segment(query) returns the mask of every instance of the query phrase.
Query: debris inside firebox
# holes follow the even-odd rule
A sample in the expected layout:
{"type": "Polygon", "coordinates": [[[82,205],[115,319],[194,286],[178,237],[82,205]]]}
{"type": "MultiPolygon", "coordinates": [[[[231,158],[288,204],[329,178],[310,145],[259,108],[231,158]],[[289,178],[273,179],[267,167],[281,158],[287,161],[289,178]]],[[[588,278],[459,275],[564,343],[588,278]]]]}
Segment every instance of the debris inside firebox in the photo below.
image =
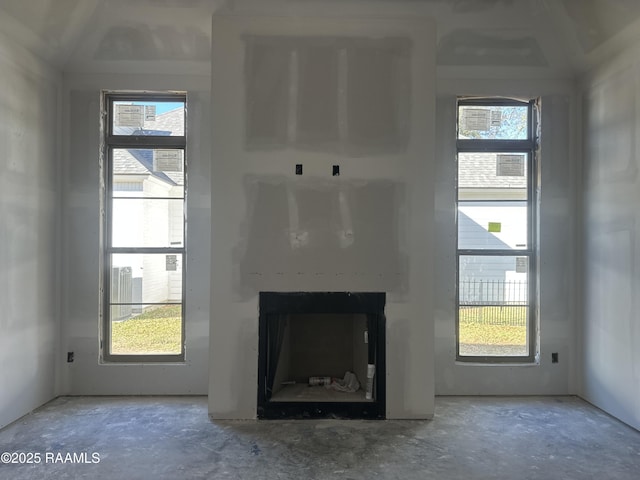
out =
{"type": "Polygon", "coordinates": [[[341,392],[351,393],[356,392],[361,387],[356,375],[353,372],[347,371],[342,379],[328,376],[312,377],[309,378],[309,386],[325,386],[326,388],[341,392]]]}
{"type": "Polygon", "coordinates": [[[360,388],[360,384],[355,373],[347,371],[343,379],[333,379],[330,386],[333,390],[344,392],[356,392],[360,388]]]}
{"type": "Polygon", "coordinates": [[[328,376],[314,376],[309,378],[309,386],[327,386],[331,384],[332,378],[328,376]]]}

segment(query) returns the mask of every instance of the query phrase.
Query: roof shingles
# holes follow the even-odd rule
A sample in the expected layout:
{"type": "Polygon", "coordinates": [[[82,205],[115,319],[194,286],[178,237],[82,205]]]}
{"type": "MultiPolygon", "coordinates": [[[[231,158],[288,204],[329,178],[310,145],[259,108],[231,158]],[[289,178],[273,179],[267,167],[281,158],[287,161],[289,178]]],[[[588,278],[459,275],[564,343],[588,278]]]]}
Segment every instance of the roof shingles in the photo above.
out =
{"type": "MultiPolygon", "coordinates": [[[[153,150],[149,149],[113,149],[113,169],[114,175],[141,175],[150,174],[168,183],[175,185],[184,185],[184,172],[154,171],[153,150]]],[[[155,122],[148,122],[147,126],[153,125],[154,129],[146,129],[142,130],[131,127],[115,127],[113,132],[117,135],[144,135],[169,136],[173,133],[180,135],[184,134],[184,109],[180,107],[157,115],[155,122]]]]}
{"type": "Polygon", "coordinates": [[[459,188],[476,189],[523,189],[527,188],[527,176],[497,176],[497,157],[495,153],[460,153],[458,157],[458,182],[459,188]]]}

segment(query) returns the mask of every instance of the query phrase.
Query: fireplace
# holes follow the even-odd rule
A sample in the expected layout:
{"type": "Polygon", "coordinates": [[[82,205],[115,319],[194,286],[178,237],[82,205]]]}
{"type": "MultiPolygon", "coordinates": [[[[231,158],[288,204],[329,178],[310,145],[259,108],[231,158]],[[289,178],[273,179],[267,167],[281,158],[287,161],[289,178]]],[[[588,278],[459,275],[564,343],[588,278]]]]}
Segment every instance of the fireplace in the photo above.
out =
{"type": "Polygon", "coordinates": [[[373,292],[261,292],[259,298],[259,336],[257,417],[262,418],[314,418],[331,417],[385,419],[385,293],[373,292]]]}
{"type": "Polygon", "coordinates": [[[364,6],[341,18],[298,15],[294,23],[288,16],[216,12],[213,23],[211,95],[217,103],[211,114],[216,141],[211,143],[211,310],[209,345],[209,412],[212,419],[237,419],[330,416],[400,419],[421,419],[433,417],[435,385],[434,284],[436,213],[434,203],[437,34],[434,21],[423,16],[373,18],[364,6]],[[348,370],[366,387],[370,354],[374,373],[371,399],[361,392],[327,392],[336,398],[313,398],[308,378],[316,376],[343,378],[348,370]],[[328,357],[319,345],[305,346],[306,341],[325,334],[331,346],[339,339],[343,349],[328,357]],[[315,353],[299,360],[297,347],[315,353]],[[367,115],[367,105],[372,105],[377,115],[367,115]],[[364,343],[364,321],[369,343],[364,343]]]}

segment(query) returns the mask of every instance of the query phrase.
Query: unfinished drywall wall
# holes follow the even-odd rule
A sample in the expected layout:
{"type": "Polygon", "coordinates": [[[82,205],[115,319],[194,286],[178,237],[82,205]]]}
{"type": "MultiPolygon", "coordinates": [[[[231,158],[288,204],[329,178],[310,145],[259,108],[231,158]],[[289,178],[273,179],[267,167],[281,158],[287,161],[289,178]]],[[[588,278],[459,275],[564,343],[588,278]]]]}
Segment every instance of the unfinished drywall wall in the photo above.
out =
{"type": "Polygon", "coordinates": [[[235,294],[247,299],[262,291],[293,289],[290,278],[330,281],[334,291],[386,291],[405,292],[408,287],[408,255],[401,250],[403,227],[406,223],[407,198],[404,183],[385,180],[368,180],[341,179],[330,175],[301,177],[247,175],[243,182],[246,204],[249,208],[246,218],[242,224],[234,251],[234,261],[239,264],[234,286],[235,294]]]}
{"type": "Polygon", "coordinates": [[[433,415],[433,341],[431,315],[432,270],[431,266],[433,133],[435,54],[435,27],[429,19],[415,17],[372,19],[362,17],[307,17],[213,16],[212,102],[213,107],[212,208],[211,352],[209,392],[209,413],[216,418],[255,418],[257,402],[258,291],[387,291],[387,418],[424,418],[433,415]],[[334,85],[303,79],[326,66],[335,72],[334,85]],[[310,134],[311,142],[301,146],[297,136],[310,134]],[[371,111],[366,110],[366,98],[371,100],[371,111]],[[382,128],[385,135],[373,134],[382,128]],[[296,174],[298,164],[303,174],[296,174]]]}
{"type": "Polygon", "coordinates": [[[592,51],[612,37],[618,34],[626,27],[633,23],[640,15],[640,6],[637,2],[625,0],[561,0],[562,3],[571,22],[577,38],[582,48],[586,52],[592,51]]]}
{"type": "Polygon", "coordinates": [[[132,394],[204,394],[207,390],[209,301],[210,178],[209,113],[209,78],[183,75],[72,75],[65,76],[65,113],[64,118],[65,144],[63,172],[63,264],[62,352],[74,351],[74,363],[62,363],[63,376],[62,393],[75,395],[132,394]],[[100,364],[99,326],[100,232],[101,209],[100,204],[100,98],[102,89],[150,91],[182,90],[187,92],[187,235],[185,330],[185,364],[100,364]]]}
{"type": "MultiPolygon", "coordinates": [[[[524,395],[577,393],[576,373],[577,349],[575,321],[577,302],[576,262],[578,237],[575,232],[578,223],[577,212],[578,172],[571,144],[575,134],[575,102],[572,82],[557,80],[502,79],[478,80],[445,78],[439,80],[437,114],[437,157],[435,201],[436,237],[435,269],[438,276],[435,293],[436,393],[442,395],[524,395]],[[455,209],[456,145],[456,95],[501,96],[517,98],[541,98],[541,123],[539,237],[539,357],[534,365],[487,365],[456,362],[455,306],[456,302],[456,213],[455,209]],[[559,363],[552,363],[551,353],[558,353],[559,363]]],[[[505,76],[520,74],[516,72],[504,72],[505,76]]]]}
{"type": "Polygon", "coordinates": [[[583,344],[583,393],[586,399],[636,428],[640,428],[640,319],[637,313],[640,303],[639,253],[640,249],[640,217],[638,213],[640,202],[640,68],[639,56],[640,48],[637,46],[626,51],[610,63],[599,68],[585,83],[584,97],[584,153],[585,167],[584,207],[583,344]]]}
{"type": "Polygon", "coordinates": [[[55,387],[59,332],[59,312],[57,267],[59,263],[58,249],[59,149],[59,110],[61,75],[28,53],[10,39],[0,33],[0,304],[2,308],[0,321],[0,428],[48,401],[56,395],[55,387]]]}
{"type": "Polygon", "coordinates": [[[498,66],[524,66],[541,67],[549,65],[539,44],[533,34],[519,31],[506,30],[502,31],[492,30],[488,31],[467,29],[460,29],[448,33],[440,39],[438,50],[438,65],[475,65],[498,66]]]}
{"type": "Polygon", "coordinates": [[[410,42],[407,38],[372,38],[341,36],[280,36],[250,35],[245,37],[245,51],[246,147],[253,150],[293,148],[297,150],[333,153],[344,156],[367,156],[402,152],[406,150],[411,87],[409,76],[410,42]],[[375,82],[367,81],[375,77],[375,82]]]}
{"type": "Polygon", "coordinates": [[[162,59],[188,61],[201,61],[208,60],[210,56],[210,43],[208,33],[198,31],[197,27],[186,27],[167,25],[152,27],[142,24],[127,24],[111,27],[105,34],[97,48],[95,54],[95,59],[108,61],[119,60],[144,62],[162,59]]]}

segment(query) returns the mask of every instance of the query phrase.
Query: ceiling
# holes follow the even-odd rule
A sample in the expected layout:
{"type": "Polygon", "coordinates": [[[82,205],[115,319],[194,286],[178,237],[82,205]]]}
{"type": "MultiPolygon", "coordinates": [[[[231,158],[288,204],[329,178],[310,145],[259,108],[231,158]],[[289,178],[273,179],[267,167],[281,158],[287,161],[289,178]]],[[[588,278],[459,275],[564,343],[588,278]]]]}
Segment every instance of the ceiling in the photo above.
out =
{"type": "Polygon", "coordinates": [[[72,72],[160,72],[209,74],[210,67],[211,15],[217,11],[253,14],[313,15],[356,14],[366,11],[367,15],[423,14],[436,18],[438,27],[438,65],[442,68],[467,68],[479,67],[500,68],[527,67],[550,75],[571,76],[591,68],[615,51],[640,39],[640,1],[636,0],[0,0],[0,31],[62,70],[72,72]]]}

